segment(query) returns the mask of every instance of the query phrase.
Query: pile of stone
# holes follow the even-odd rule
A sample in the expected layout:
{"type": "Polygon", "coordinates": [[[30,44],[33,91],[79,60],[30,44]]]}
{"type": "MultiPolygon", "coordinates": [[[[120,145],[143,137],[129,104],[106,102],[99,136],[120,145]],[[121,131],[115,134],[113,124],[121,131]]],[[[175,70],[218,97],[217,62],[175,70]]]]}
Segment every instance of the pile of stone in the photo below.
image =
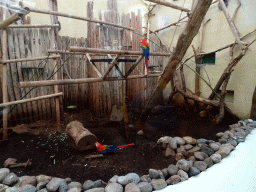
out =
{"type": "Polygon", "coordinates": [[[87,179],[83,184],[73,181],[69,178],[63,179],[44,175],[34,176],[25,176],[19,177],[14,173],[10,173],[9,168],[4,168],[0,169],[0,191],[11,192],[52,192],[56,191],[61,192],[130,192],[149,192],[162,189],[169,185],[173,185],[187,180],[191,177],[197,175],[219,162],[231,153],[240,142],[244,142],[246,137],[256,126],[256,121],[247,119],[230,126],[230,130],[228,131],[217,133],[217,136],[221,138],[216,142],[211,140],[201,139],[196,140],[196,139],[188,136],[183,138],[179,137],[172,137],[166,136],[159,139],[158,144],[162,145],[165,150],[165,156],[170,157],[171,156],[177,160],[176,165],[172,164],[161,170],[149,169],[149,174],[147,175],[140,176],[135,173],[130,173],[123,176],[114,176],[106,183],[101,180],[92,181],[87,179]]]}

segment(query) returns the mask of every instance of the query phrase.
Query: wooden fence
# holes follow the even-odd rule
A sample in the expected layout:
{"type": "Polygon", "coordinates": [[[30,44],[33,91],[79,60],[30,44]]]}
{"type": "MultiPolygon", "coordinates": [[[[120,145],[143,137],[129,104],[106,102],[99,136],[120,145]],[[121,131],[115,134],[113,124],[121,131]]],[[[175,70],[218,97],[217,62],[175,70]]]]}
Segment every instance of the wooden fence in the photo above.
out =
{"type": "MultiPolygon", "coordinates": [[[[64,94],[62,106],[65,108],[70,105],[75,105],[81,108],[85,108],[89,107],[96,116],[101,117],[107,117],[110,113],[114,105],[120,108],[123,104],[125,94],[132,98],[135,93],[142,92],[143,102],[155,87],[157,78],[149,78],[149,80],[143,79],[135,79],[124,81],[110,81],[95,83],[63,85],[58,87],[64,94]]],[[[142,21],[140,11],[136,16],[135,13],[119,15],[118,13],[116,0],[108,0],[107,12],[99,13],[99,19],[109,22],[119,24],[123,26],[132,27],[135,31],[130,31],[105,25],[88,22],[88,27],[87,38],[77,38],[58,36],[58,50],[67,51],[69,46],[74,46],[109,49],[114,50],[140,50],[139,40],[142,38],[142,21]]],[[[8,93],[9,101],[12,101],[50,94],[54,93],[53,86],[46,87],[30,88],[19,88],[18,83],[24,81],[35,81],[52,79],[51,76],[55,70],[49,58],[41,61],[32,61],[13,63],[7,64],[8,70],[8,93]]],[[[30,58],[44,56],[48,55],[47,49],[50,49],[50,29],[8,29],[8,59],[30,58]]],[[[8,118],[12,124],[26,123],[36,121],[42,119],[56,118],[55,102],[54,98],[52,98],[15,105],[9,114],[8,118]]],[[[60,63],[66,62],[58,73],[60,79],[74,79],[98,77],[94,69],[88,64],[88,60],[85,54],[73,55],[60,53],[60,63]]],[[[152,57],[150,59],[150,65],[161,66],[163,62],[164,57],[152,57]]],[[[132,73],[132,75],[144,74],[144,60],[143,60],[132,73]]],[[[95,64],[103,75],[108,68],[109,63],[103,62],[95,64]]],[[[132,63],[119,63],[118,65],[123,74],[131,67],[132,63]]],[[[155,44],[151,44],[151,52],[164,52],[160,49],[158,40],[154,40],[155,44]]],[[[93,18],[93,2],[88,2],[87,11],[87,17],[93,18]]],[[[117,77],[119,74],[115,68],[109,74],[110,77],[117,77]]],[[[107,56],[95,56],[91,55],[91,59],[100,58],[107,58],[107,56]]],[[[137,57],[129,56],[125,58],[130,58],[137,59],[137,57]]],[[[155,69],[159,71],[162,67],[155,69]]]]}

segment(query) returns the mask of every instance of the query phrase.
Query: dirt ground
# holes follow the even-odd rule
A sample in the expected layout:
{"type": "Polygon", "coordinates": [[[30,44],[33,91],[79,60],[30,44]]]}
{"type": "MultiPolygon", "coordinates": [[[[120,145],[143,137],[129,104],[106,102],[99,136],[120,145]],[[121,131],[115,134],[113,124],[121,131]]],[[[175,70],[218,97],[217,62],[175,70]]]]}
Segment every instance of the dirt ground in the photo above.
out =
{"type": "Polygon", "coordinates": [[[65,178],[69,177],[73,180],[83,183],[86,179],[94,180],[101,179],[106,182],[114,175],[124,175],[131,172],[134,172],[140,175],[148,174],[149,168],[160,170],[167,167],[170,164],[175,163],[174,159],[165,157],[162,148],[156,144],[156,140],[162,135],[177,136],[191,136],[197,139],[202,138],[217,140],[215,133],[227,130],[229,125],[238,121],[228,113],[221,124],[215,125],[212,120],[212,116],[201,118],[192,112],[184,112],[183,109],[178,109],[178,126],[165,132],[160,130],[157,136],[150,139],[143,136],[138,135],[134,132],[126,139],[124,129],[121,123],[115,122],[108,122],[107,119],[96,119],[88,110],[72,113],[65,113],[65,117],[62,123],[63,129],[66,127],[67,123],[73,120],[77,120],[83,123],[84,127],[88,129],[97,136],[98,142],[105,144],[123,145],[130,143],[136,143],[134,145],[112,153],[106,154],[100,158],[85,160],[85,156],[99,153],[95,150],[81,152],[74,150],[70,144],[70,140],[66,134],[61,134],[56,132],[54,121],[42,121],[27,125],[16,126],[16,128],[9,132],[9,140],[0,142],[0,165],[2,165],[7,158],[15,158],[20,162],[26,162],[29,158],[32,164],[27,167],[9,168],[19,176],[26,175],[35,175],[43,174],[51,176],[65,178]]]}

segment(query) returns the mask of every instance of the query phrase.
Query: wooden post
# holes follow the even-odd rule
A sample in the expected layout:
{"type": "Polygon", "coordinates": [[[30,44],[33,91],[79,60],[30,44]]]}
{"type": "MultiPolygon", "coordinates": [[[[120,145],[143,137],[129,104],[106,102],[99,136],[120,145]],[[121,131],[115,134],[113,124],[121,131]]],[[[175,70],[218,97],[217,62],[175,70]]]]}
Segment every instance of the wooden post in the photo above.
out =
{"type": "MultiPolygon", "coordinates": [[[[61,132],[60,115],[60,101],[59,97],[56,97],[55,100],[56,108],[56,112],[57,128],[58,132],[61,132]]],[[[57,29],[56,32],[54,27],[52,27],[51,30],[51,48],[53,49],[57,49],[57,41],[55,37],[55,32],[57,33],[57,29]]],[[[57,0],[49,0],[49,4],[51,12],[53,10],[54,12],[55,5],[53,4],[57,3],[57,0]]],[[[56,67],[56,71],[57,69],[57,62],[58,62],[56,58],[53,58],[53,66],[56,67]]],[[[54,88],[54,92],[57,93],[59,92],[59,88],[58,85],[55,85],[54,88]]],[[[55,19],[53,15],[51,15],[51,25],[56,24],[54,21],[55,19]]],[[[54,80],[58,80],[58,73],[55,73],[53,77],[54,80]]],[[[56,38],[57,36],[58,34],[56,34],[56,38]]]]}

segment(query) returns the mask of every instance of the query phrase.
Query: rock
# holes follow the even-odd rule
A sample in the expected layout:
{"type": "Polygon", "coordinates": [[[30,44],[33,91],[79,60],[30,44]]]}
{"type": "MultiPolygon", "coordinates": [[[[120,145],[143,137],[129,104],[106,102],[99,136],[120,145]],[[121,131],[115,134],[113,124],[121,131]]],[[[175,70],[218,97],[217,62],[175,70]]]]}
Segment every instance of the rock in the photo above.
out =
{"type": "Polygon", "coordinates": [[[187,160],[181,159],[183,160],[179,160],[176,165],[178,168],[184,170],[185,172],[189,172],[188,171],[190,167],[190,166],[187,160]]]}
{"type": "Polygon", "coordinates": [[[172,176],[168,179],[166,181],[167,185],[173,185],[180,182],[181,181],[181,177],[178,175],[174,175],[172,176]]]}
{"type": "Polygon", "coordinates": [[[215,143],[210,143],[209,145],[211,149],[213,149],[215,151],[219,150],[219,145],[215,143]]]}
{"type": "Polygon", "coordinates": [[[229,131],[226,131],[225,130],[224,135],[227,135],[229,137],[233,137],[233,133],[229,131]]]}
{"type": "Polygon", "coordinates": [[[167,177],[168,173],[168,168],[165,168],[161,170],[162,173],[164,177],[167,177]]]}
{"type": "Polygon", "coordinates": [[[185,143],[188,144],[196,144],[197,140],[196,139],[189,136],[185,136],[187,137],[183,137],[183,140],[185,140],[185,143]]]}
{"type": "Polygon", "coordinates": [[[185,181],[186,180],[189,178],[188,174],[184,171],[183,170],[179,170],[177,174],[178,175],[180,176],[181,181],[185,181]]]}
{"type": "Polygon", "coordinates": [[[107,185],[105,189],[105,192],[123,192],[123,188],[121,184],[117,183],[111,183],[107,185]]]}
{"type": "Polygon", "coordinates": [[[180,153],[177,153],[175,157],[175,160],[178,161],[182,159],[185,159],[184,155],[180,153]]]}
{"type": "Polygon", "coordinates": [[[224,135],[220,138],[222,139],[226,139],[226,140],[230,138],[229,135],[225,134],[222,134],[224,135]]]}
{"type": "Polygon", "coordinates": [[[130,173],[125,176],[128,178],[128,182],[131,183],[133,183],[138,184],[140,180],[140,178],[138,174],[134,173],[130,173]]]}
{"type": "Polygon", "coordinates": [[[83,189],[86,190],[90,189],[93,182],[92,180],[86,180],[83,184],[83,189]]]}
{"type": "Polygon", "coordinates": [[[16,187],[20,187],[26,184],[30,184],[31,185],[36,186],[37,182],[36,177],[34,176],[23,176],[21,177],[20,178],[18,184],[17,183],[16,187]]]}
{"type": "Polygon", "coordinates": [[[250,122],[246,125],[251,127],[253,128],[256,128],[256,121],[252,121],[254,122],[250,122]]]}
{"type": "Polygon", "coordinates": [[[194,152],[200,151],[200,147],[199,146],[195,146],[197,147],[194,147],[185,153],[185,157],[189,158],[189,157],[194,155],[194,152]]]}
{"type": "Polygon", "coordinates": [[[6,191],[6,189],[10,188],[6,185],[0,184],[0,192],[2,192],[6,191]]]}
{"type": "Polygon", "coordinates": [[[185,140],[184,140],[180,137],[174,137],[174,138],[177,142],[178,145],[184,145],[185,144],[185,140]]]}
{"type": "Polygon", "coordinates": [[[143,130],[141,130],[137,132],[138,135],[142,135],[143,137],[144,133],[143,130]]]}
{"type": "Polygon", "coordinates": [[[152,185],[147,182],[142,182],[138,184],[137,185],[137,186],[140,190],[142,192],[152,192],[153,188],[152,185]]]}
{"type": "Polygon", "coordinates": [[[219,163],[221,160],[221,155],[216,153],[210,156],[210,157],[214,163],[219,163]]]}
{"type": "Polygon", "coordinates": [[[167,169],[167,170],[170,176],[171,175],[172,177],[172,175],[176,175],[178,171],[178,166],[171,164],[170,164],[167,169]]]}
{"type": "Polygon", "coordinates": [[[73,188],[72,188],[67,191],[68,192],[81,192],[81,188],[75,188],[77,187],[73,188]]]}
{"type": "Polygon", "coordinates": [[[165,180],[165,178],[163,174],[159,169],[158,171],[159,175],[159,179],[161,179],[165,180]]]}
{"type": "Polygon", "coordinates": [[[149,169],[149,175],[151,179],[157,179],[159,176],[159,174],[157,170],[153,169],[149,169]]]}
{"type": "Polygon", "coordinates": [[[205,153],[209,156],[212,156],[210,155],[214,154],[214,150],[213,150],[210,148],[204,145],[202,146],[201,147],[201,151],[205,153]]]}
{"type": "Polygon", "coordinates": [[[207,144],[205,143],[209,141],[207,140],[202,138],[197,140],[197,144],[207,144]]]}
{"type": "Polygon", "coordinates": [[[126,185],[125,188],[125,192],[141,192],[141,191],[138,186],[134,183],[130,183],[126,185]]]}
{"type": "Polygon", "coordinates": [[[40,175],[36,176],[37,183],[41,183],[41,182],[45,183],[49,183],[52,178],[52,177],[44,175],[40,175]]]}
{"type": "MultiPolygon", "coordinates": [[[[68,190],[74,188],[81,188],[82,190],[83,187],[81,183],[77,182],[72,182],[68,184],[68,190]]],[[[101,187],[101,185],[102,181],[100,180],[98,180],[92,183],[91,184],[91,188],[100,187],[101,187]]]]}
{"type": "Polygon", "coordinates": [[[65,178],[64,181],[68,184],[72,182],[72,179],[70,178],[65,178]]]}
{"type": "Polygon", "coordinates": [[[18,187],[18,192],[36,192],[37,191],[35,186],[28,184],[26,184],[24,185],[19,188],[18,187]]]}
{"type": "Polygon", "coordinates": [[[177,150],[177,143],[176,139],[172,138],[171,137],[169,144],[170,147],[175,150],[176,148],[177,150]]]}
{"type": "Polygon", "coordinates": [[[153,179],[151,182],[151,184],[154,190],[159,190],[164,188],[167,187],[167,182],[166,184],[165,180],[161,179],[153,179]]]}
{"type": "Polygon", "coordinates": [[[185,155],[186,151],[184,146],[182,145],[178,148],[177,149],[177,153],[182,153],[180,154],[185,155]]]}
{"type": "Polygon", "coordinates": [[[117,180],[119,176],[117,175],[113,176],[108,182],[109,183],[117,183],[117,180]]]}
{"type": "Polygon", "coordinates": [[[188,161],[189,167],[192,167],[194,163],[192,160],[190,160],[188,161]]]}
{"type": "Polygon", "coordinates": [[[162,138],[158,139],[157,144],[162,144],[162,147],[165,148],[167,147],[169,142],[170,142],[171,138],[172,137],[167,136],[163,136],[165,137],[160,137],[162,138]]]}
{"type": "Polygon", "coordinates": [[[214,143],[216,142],[212,140],[208,140],[208,142],[209,144],[214,143]]]}
{"type": "Polygon", "coordinates": [[[7,188],[5,192],[19,192],[18,188],[16,187],[11,187],[7,188]]]}
{"type": "Polygon", "coordinates": [[[151,183],[152,180],[151,179],[149,175],[144,175],[140,177],[140,181],[142,182],[146,182],[151,183]]]}
{"type": "Polygon", "coordinates": [[[168,145],[165,152],[165,157],[171,157],[169,156],[174,157],[175,157],[175,151],[168,145]]]}
{"type": "Polygon", "coordinates": [[[196,160],[197,159],[193,156],[191,156],[187,159],[190,161],[191,161],[195,162],[196,160]]]}
{"type": "Polygon", "coordinates": [[[208,168],[212,166],[214,162],[213,162],[212,158],[209,157],[204,160],[204,161],[207,165],[208,168]]]}
{"type": "Polygon", "coordinates": [[[187,151],[193,148],[194,147],[190,144],[186,144],[188,145],[185,145],[185,150],[187,150],[187,151]]]}
{"type": "Polygon", "coordinates": [[[238,145],[236,140],[235,140],[231,138],[227,141],[227,142],[234,146],[235,147],[238,145]]]}
{"type": "Polygon", "coordinates": [[[129,182],[128,178],[125,176],[120,176],[119,178],[118,176],[117,182],[120,184],[124,186],[128,184],[129,182]]]}
{"type": "Polygon", "coordinates": [[[199,174],[200,173],[200,169],[199,171],[196,167],[191,167],[188,173],[189,176],[191,177],[199,174]]]}
{"type": "Polygon", "coordinates": [[[36,188],[38,191],[46,187],[47,183],[41,182],[37,184],[36,188]]]}
{"type": "Polygon", "coordinates": [[[247,124],[253,122],[253,120],[251,119],[244,119],[243,121],[247,124]]]}
{"type": "Polygon", "coordinates": [[[85,192],[105,192],[105,189],[103,188],[92,188],[94,189],[90,189],[85,192]]]}
{"type": "Polygon", "coordinates": [[[54,177],[55,178],[52,178],[50,182],[46,185],[47,190],[50,191],[57,191],[57,190],[59,187],[61,183],[62,181],[63,183],[63,179],[54,177]]]}
{"type": "Polygon", "coordinates": [[[238,124],[241,126],[246,126],[246,123],[243,121],[238,121],[238,124]]]}
{"type": "Polygon", "coordinates": [[[205,159],[209,157],[206,153],[202,152],[201,153],[201,154],[204,158],[205,159]]]}
{"type": "Polygon", "coordinates": [[[222,159],[226,157],[228,155],[229,155],[232,149],[232,147],[228,145],[222,145],[218,151],[216,153],[220,154],[222,158],[222,159]]]}
{"type": "Polygon", "coordinates": [[[220,132],[215,135],[218,137],[222,137],[224,133],[222,132],[220,132]]]}
{"type": "Polygon", "coordinates": [[[202,152],[196,152],[195,151],[194,156],[197,160],[203,161],[204,159],[204,158],[201,153],[202,152]]]}
{"type": "Polygon", "coordinates": [[[10,186],[12,186],[18,182],[19,180],[19,179],[15,173],[11,173],[7,175],[4,179],[2,183],[2,184],[10,186]]]}
{"type": "Polygon", "coordinates": [[[47,192],[49,191],[45,188],[43,189],[42,189],[36,192],[47,192]]]}
{"type": "Polygon", "coordinates": [[[223,144],[227,142],[227,139],[219,139],[219,141],[222,145],[223,144]]]}
{"type": "Polygon", "coordinates": [[[239,143],[244,142],[246,140],[242,138],[238,138],[237,141],[239,143]]]}
{"type": "Polygon", "coordinates": [[[194,168],[195,166],[198,170],[202,171],[205,171],[207,168],[207,164],[203,161],[197,161],[194,163],[194,168]]]}
{"type": "Polygon", "coordinates": [[[10,170],[7,168],[1,168],[0,171],[0,183],[3,181],[6,176],[10,174],[10,170]]]}

